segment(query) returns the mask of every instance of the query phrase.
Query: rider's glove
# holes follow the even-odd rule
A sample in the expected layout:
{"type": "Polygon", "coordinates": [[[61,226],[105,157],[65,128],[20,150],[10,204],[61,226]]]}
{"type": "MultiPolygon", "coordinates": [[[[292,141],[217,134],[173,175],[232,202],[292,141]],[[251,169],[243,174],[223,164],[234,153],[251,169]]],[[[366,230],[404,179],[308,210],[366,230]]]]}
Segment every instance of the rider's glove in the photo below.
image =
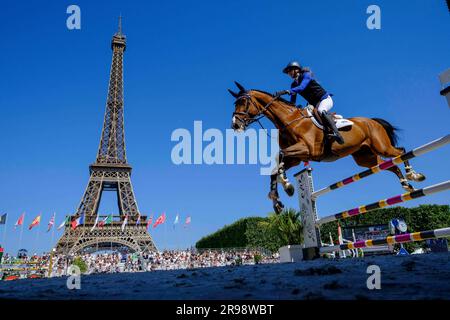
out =
{"type": "Polygon", "coordinates": [[[275,92],[274,96],[280,96],[288,94],[290,94],[290,91],[288,90],[281,90],[283,91],[279,91],[275,92]]]}

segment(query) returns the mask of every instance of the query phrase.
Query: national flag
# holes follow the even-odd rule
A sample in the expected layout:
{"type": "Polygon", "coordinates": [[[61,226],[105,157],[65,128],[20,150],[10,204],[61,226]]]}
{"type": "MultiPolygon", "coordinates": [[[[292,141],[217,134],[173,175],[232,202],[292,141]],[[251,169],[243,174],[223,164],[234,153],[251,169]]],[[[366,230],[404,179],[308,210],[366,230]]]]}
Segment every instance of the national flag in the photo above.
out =
{"type": "Polygon", "coordinates": [[[121,227],[122,232],[124,231],[125,227],[128,222],[128,215],[126,215],[121,227]]]}
{"type": "Polygon", "coordinates": [[[191,222],[191,218],[192,217],[188,216],[185,221],[185,223],[184,227],[187,227],[191,222]]]}
{"type": "Polygon", "coordinates": [[[99,221],[98,225],[99,227],[100,228],[107,224],[111,224],[112,222],[112,215],[108,215],[108,216],[103,219],[104,220],[99,221]]]}
{"type": "Polygon", "coordinates": [[[139,212],[138,217],[136,223],[136,225],[139,225],[140,223],[141,214],[139,212]]]}
{"type": "Polygon", "coordinates": [[[166,218],[166,216],[164,212],[163,214],[158,217],[153,226],[153,228],[157,228],[155,227],[159,225],[159,224],[163,224],[165,222],[166,218]]]}
{"type": "Polygon", "coordinates": [[[84,214],[81,215],[76,219],[71,222],[71,226],[74,231],[79,225],[84,224],[84,214]]]}
{"type": "Polygon", "coordinates": [[[175,227],[175,225],[179,223],[179,214],[177,214],[173,224],[174,229],[175,227]]]}
{"type": "Polygon", "coordinates": [[[39,214],[32,222],[29,227],[29,231],[30,230],[34,227],[40,224],[41,218],[41,214],[39,214]]]}
{"type": "Polygon", "coordinates": [[[1,216],[0,217],[0,224],[6,224],[7,213],[6,215],[6,213],[1,216]]]}
{"type": "Polygon", "coordinates": [[[23,213],[19,218],[15,224],[15,228],[20,225],[23,225],[25,213],[23,213]]]}
{"type": "Polygon", "coordinates": [[[151,215],[148,220],[147,223],[146,228],[148,231],[149,226],[152,224],[153,216],[154,215],[151,215]]]}
{"type": "Polygon", "coordinates": [[[69,216],[66,216],[63,222],[58,226],[57,230],[59,230],[64,227],[69,220],[69,216]]]}
{"type": "Polygon", "coordinates": [[[94,224],[90,231],[91,232],[94,230],[97,225],[99,217],[99,215],[97,214],[94,224]]]}
{"type": "Polygon", "coordinates": [[[47,232],[49,232],[53,226],[55,221],[55,213],[54,213],[48,224],[48,228],[47,232]]]}

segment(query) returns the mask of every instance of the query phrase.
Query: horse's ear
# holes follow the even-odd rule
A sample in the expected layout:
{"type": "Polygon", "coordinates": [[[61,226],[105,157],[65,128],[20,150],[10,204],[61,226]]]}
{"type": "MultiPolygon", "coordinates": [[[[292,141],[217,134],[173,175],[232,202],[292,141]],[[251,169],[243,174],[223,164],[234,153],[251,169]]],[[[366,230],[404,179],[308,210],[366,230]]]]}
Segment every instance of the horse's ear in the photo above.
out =
{"type": "Polygon", "coordinates": [[[229,93],[235,98],[236,98],[240,95],[239,94],[232,91],[233,90],[228,89],[229,93]]]}
{"type": "Polygon", "coordinates": [[[239,89],[241,92],[246,92],[245,88],[240,84],[238,82],[234,81],[236,85],[239,89]]]}

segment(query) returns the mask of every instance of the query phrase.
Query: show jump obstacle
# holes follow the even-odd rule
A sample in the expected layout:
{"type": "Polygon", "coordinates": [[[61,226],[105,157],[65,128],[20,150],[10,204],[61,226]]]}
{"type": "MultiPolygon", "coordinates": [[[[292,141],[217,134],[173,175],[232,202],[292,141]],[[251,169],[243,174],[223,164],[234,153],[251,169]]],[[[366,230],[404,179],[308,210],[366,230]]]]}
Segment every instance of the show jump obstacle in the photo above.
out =
{"type": "Polygon", "coordinates": [[[381,239],[361,241],[334,246],[322,247],[320,239],[320,225],[333,221],[344,219],[358,215],[364,214],[370,211],[404,202],[450,189],[450,180],[445,181],[425,188],[409,192],[355,208],[341,212],[318,219],[316,208],[316,202],[318,197],[379,172],[383,171],[403,162],[439,148],[450,143],[450,134],[421,146],[399,156],[383,162],[378,165],[316,191],[315,192],[313,187],[312,168],[307,168],[294,175],[297,181],[304,242],[303,259],[306,260],[316,258],[322,253],[328,253],[340,250],[344,250],[399,243],[411,242],[450,236],[450,228],[445,228],[392,236],[381,239]]]}

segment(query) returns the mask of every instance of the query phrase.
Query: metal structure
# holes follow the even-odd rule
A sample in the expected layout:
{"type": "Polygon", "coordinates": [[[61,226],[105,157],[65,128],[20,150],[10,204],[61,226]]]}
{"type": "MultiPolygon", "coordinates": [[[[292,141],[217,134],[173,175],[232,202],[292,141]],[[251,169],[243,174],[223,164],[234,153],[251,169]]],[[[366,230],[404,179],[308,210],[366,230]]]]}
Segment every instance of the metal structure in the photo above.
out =
{"type": "Polygon", "coordinates": [[[156,247],[151,237],[146,230],[146,216],[141,216],[135,197],[130,179],[132,168],[127,162],[125,145],[124,128],[123,69],[123,55],[126,48],[126,38],[122,33],[121,18],[119,18],[118,32],[112,37],[111,46],[113,53],[105,115],[102,133],[95,163],[90,165],[90,176],[88,184],[75,215],[71,216],[66,225],[64,233],[56,245],[56,252],[69,254],[87,251],[110,249],[117,250],[127,248],[134,252],[155,251],[156,247]],[[113,191],[117,192],[119,215],[114,216],[112,223],[91,230],[95,223],[103,191],[113,191]],[[83,215],[85,223],[72,230],[70,222],[83,215]],[[126,216],[128,223],[122,232],[122,225],[126,216]]]}
{"type": "Polygon", "coordinates": [[[335,251],[344,250],[363,248],[401,243],[420,241],[439,238],[450,237],[450,228],[440,228],[442,229],[437,229],[418,232],[401,234],[397,235],[389,236],[381,239],[369,240],[364,240],[337,245],[326,247],[322,247],[320,251],[322,253],[330,253],[335,251]]]}
{"type": "Polygon", "coordinates": [[[373,240],[361,241],[335,246],[326,247],[321,245],[319,228],[322,224],[363,214],[381,208],[440,192],[446,191],[450,189],[450,180],[445,181],[431,186],[379,201],[366,205],[361,206],[319,219],[317,214],[316,203],[318,197],[379,172],[381,172],[397,164],[439,148],[444,146],[450,143],[450,134],[412,150],[402,155],[386,161],[378,165],[316,191],[314,191],[311,168],[306,168],[295,175],[297,182],[304,242],[303,257],[306,260],[317,258],[321,253],[327,253],[335,251],[406,242],[418,241],[426,239],[446,237],[450,235],[450,228],[412,233],[408,234],[389,237],[379,240],[373,240]]]}
{"type": "Polygon", "coordinates": [[[440,74],[439,77],[442,89],[440,92],[440,94],[446,98],[449,108],[450,106],[450,68],[440,74]]]}

